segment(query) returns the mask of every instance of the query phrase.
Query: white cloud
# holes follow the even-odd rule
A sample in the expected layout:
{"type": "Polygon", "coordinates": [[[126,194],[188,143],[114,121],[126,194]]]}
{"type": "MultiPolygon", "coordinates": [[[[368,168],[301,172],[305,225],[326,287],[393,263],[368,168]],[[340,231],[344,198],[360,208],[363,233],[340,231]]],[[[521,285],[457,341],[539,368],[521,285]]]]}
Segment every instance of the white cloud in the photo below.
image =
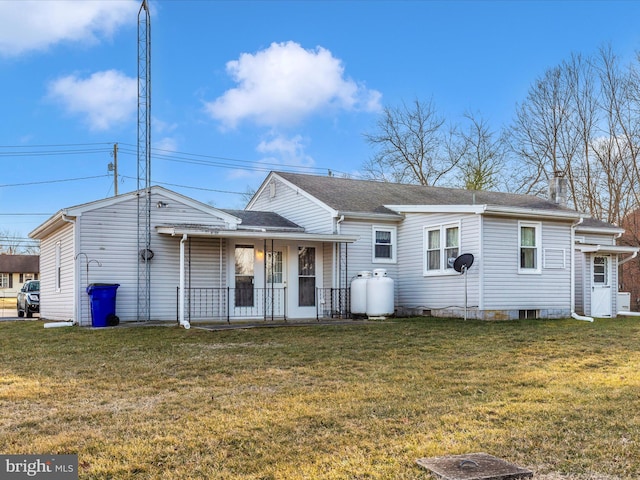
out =
{"type": "Polygon", "coordinates": [[[277,170],[280,166],[289,170],[299,167],[313,167],[316,161],[309,155],[305,151],[307,144],[306,140],[300,135],[289,137],[278,134],[271,134],[270,138],[260,142],[256,149],[263,157],[255,163],[256,170],[233,170],[229,177],[232,179],[260,179],[264,177],[266,171],[277,170]]]}
{"type": "Polygon", "coordinates": [[[227,62],[226,69],[237,85],[212,102],[206,104],[207,112],[227,127],[234,128],[240,121],[249,120],[259,125],[274,127],[291,125],[316,112],[333,109],[376,111],[380,109],[380,93],[366,88],[345,76],[343,63],[322,46],[310,51],[293,42],[271,44],[268,48],[253,54],[243,53],[238,60],[227,62]]]}
{"type": "Polygon", "coordinates": [[[88,43],[95,43],[102,37],[110,37],[119,26],[136,23],[140,3],[136,0],[124,0],[120,1],[106,0],[85,1],[73,0],[53,0],[49,1],[27,0],[18,1],[0,1],[0,56],[16,56],[32,51],[43,50],[54,44],[65,41],[88,43]]]}
{"type": "Polygon", "coordinates": [[[106,130],[118,123],[129,121],[133,118],[137,108],[137,79],[129,77],[117,70],[106,70],[108,71],[97,72],[86,78],[80,78],[74,75],[65,76],[50,83],[48,90],[49,97],[62,104],[66,111],[72,114],[82,116],[92,130],[106,130]]]}

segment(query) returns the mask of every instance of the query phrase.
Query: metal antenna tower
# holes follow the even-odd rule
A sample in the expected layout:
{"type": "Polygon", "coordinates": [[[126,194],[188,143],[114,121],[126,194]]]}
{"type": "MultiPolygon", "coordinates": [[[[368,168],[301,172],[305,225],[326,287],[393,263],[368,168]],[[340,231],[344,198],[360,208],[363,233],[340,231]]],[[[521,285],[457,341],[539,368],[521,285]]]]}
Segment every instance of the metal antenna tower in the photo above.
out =
{"type": "Polygon", "coordinates": [[[152,256],[151,249],[151,189],[150,185],[151,175],[151,73],[150,65],[151,49],[151,32],[150,15],[147,0],[143,0],[138,15],[138,135],[137,140],[138,178],[137,182],[138,222],[137,226],[138,232],[137,253],[138,289],[137,316],[138,320],[150,321],[150,261],[152,256]]]}

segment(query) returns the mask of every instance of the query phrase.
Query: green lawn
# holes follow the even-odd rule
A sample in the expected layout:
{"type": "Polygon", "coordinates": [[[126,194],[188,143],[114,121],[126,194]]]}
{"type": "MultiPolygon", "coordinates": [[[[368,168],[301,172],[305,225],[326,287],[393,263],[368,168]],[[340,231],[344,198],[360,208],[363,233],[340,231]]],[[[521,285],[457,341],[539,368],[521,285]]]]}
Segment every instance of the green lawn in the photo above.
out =
{"type": "Polygon", "coordinates": [[[414,463],[417,458],[484,451],[536,471],[535,479],[640,479],[640,320],[599,320],[592,324],[573,320],[545,321],[484,322],[419,318],[357,325],[210,331],[172,327],[151,327],[100,329],[66,328],[44,329],[41,321],[0,322],[0,454],[78,453],[81,479],[432,479],[414,463]]]}

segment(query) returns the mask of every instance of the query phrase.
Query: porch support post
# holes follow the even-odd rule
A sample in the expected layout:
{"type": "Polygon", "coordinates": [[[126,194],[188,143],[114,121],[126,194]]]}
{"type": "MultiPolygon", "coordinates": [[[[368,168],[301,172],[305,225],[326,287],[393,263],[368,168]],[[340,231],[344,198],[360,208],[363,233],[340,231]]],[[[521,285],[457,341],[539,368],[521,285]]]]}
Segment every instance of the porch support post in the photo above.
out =
{"type": "Polygon", "coordinates": [[[183,234],[180,244],[179,289],[179,324],[186,329],[190,329],[190,324],[185,318],[185,245],[184,245],[187,238],[187,234],[183,234]]]}

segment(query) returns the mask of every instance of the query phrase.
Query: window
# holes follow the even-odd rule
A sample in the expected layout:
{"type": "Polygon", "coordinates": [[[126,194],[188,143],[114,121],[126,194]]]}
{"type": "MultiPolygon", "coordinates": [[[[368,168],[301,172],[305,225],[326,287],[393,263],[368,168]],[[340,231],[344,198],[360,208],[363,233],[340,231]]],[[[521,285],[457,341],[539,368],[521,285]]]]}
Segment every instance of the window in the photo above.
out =
{"type": "Polygon", "coordinates": [[[0,288],[10,288],[9,285],[9,275],[11,274],[5,273],[0,273],[0,288]]]}
{"type": "Polygon", "coordinates": [[[425,232],[424,241],[425,247],[424,274],[431,274],[454,273],[453,264],[455,259],[459,256],[460,248],[460,226],[457,222],[456,224],[441,225],[429,227],[425,227],[425,232]]]}
{"type": "Polygon", "coordinates": [[[396,227],[385,227],[373,226],[373,257],[372,261],[375,263],[393,263],[397,260],[395,258],[396,242],[396,227]]]}
{"type": "Polygon", "coordinates": [[[541,261],[540,257],[541,251],[541,224],[530,222],[519,222],[519,273],[540,273],[541,269],[540,267],[541,261]]]}
{"type": "Polygon", "coordinates": [[[605,286],[609,285],[608,272],[609,272],[608,263],[608,257],[600,256],[595,256],[593,259],[593,285],[605,286]]]}
{"type": "Polygon", "coordinates": [[[283,284],[283,256],[282,251],[268,251],[266,259],[266,277],[268,285],[275,284],[283,284]]]}

